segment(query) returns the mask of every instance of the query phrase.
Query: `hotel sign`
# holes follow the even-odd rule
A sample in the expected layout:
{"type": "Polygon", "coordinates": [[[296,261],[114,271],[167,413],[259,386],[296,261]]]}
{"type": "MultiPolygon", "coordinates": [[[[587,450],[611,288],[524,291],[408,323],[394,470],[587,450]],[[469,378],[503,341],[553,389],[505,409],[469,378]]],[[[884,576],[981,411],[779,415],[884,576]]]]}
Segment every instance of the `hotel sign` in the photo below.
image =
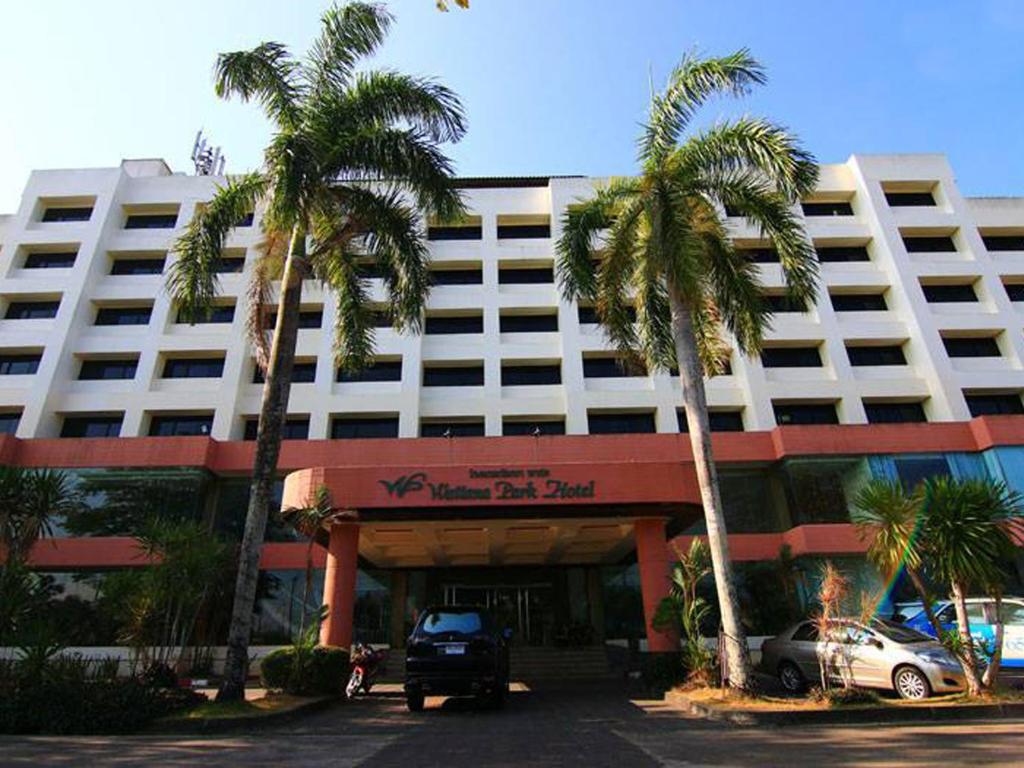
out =
{"type": "Polygon", "coordinates": [[[432,502],[457,501],[524,501],[549,500],[554,502],[568,500],[593,500],[596,493],[596,479],[582,480],[553,476],[550,469],[542,467],[531,468],[470,468],[465,482],[433,479],[427,471],[418,471],[378,481],[392,498],[404,499],[409,495],[428,497],[432,502]]]}

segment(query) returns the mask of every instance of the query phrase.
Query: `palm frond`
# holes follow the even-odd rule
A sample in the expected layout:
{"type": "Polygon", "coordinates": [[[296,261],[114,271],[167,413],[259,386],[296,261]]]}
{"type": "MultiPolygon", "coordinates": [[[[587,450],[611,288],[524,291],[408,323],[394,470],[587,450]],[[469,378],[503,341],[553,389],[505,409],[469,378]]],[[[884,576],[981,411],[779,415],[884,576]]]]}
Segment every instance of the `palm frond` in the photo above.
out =
{"type": "Polygon", "coordinates": [[[728,56],[717,58],[703,59],[693,53],[686,55],[670,76],[668,85],[662,93],[653,95],[648,119],[639,143],[640,158],[643,162],[660,160],[672,151],[697,110],[713,95],[742,96],[749,92],[752,86],[763,84],[766,80],[763,68],[744,48],[728,56]]]}
{"type": "Polygon", "coordinates": [[[211,310],[219,289],[217,267],[226,239],[231,231],[244,216],[251,211],[267,190],[267,179],[259,173],[251,173],[244,176],[230,179],[225,186],[219,187],[213,199],[195,213],[185,233],[179,238],[174,247],[177,257],[171,267],[166,282],[168,292],[184,320],[194,323],[206,316],[211,310]]]}
{"type": "Polygon", "coordinates": [[[260,370],[266,373],[270,357],[270,336],[272,332],[268,331],[267,322],[270,315],[274,281],[280,279],[284,260],[283,238],[272,232],[261,246],[259,255],[246,288],[246,320],[245,325],[247,338],[253,347],[257,364],[260,370]]]}
{"type": "Polygon", "coordinates": [[[394,17],[382,3],[349,2],[341,5],[335,4],[322,14],[321,21],[321,33],[310,49],[307,77],[315,99],[318,93],[347,86],[355,65],[359,60],[372,54],[384,40],[394,17]]]}
{"type": "Polygon", "coordinates": [[[698,354],[706,376],[713,376],[722,373],[729,354],[729,347],[721,333],[722,322],[721,311],[711,295],[705,295],[700,304],[691,305],[690,309],[693,329],[698,354]]]}
{"type": "Polygon", "coordinates": [[[218,56],[214,71],[215,91],[218,97],[225,98],[235,95],[245,101],[256,100],[262,105],[267,116],[279,126],[293,127],[298,124],[300,117],[300,102],[304,92],[297,78],[300,71],[299,64],[292,58],[284,45],[276,42],[265,42],[250,50],[225,53],[218,56]]]}

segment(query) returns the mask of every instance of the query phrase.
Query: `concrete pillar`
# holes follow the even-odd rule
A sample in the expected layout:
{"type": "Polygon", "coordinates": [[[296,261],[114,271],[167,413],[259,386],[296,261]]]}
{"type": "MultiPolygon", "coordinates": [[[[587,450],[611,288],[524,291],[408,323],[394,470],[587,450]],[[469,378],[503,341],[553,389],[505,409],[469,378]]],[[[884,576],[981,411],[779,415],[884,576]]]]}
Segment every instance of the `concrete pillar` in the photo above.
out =
{"type": "Polygon", "coordinates": [[[354,605],[356,596],[359,524],[354,522],[334,523],[331,528],[326,565],[324,589],[324,604],[328,609],[328,617],[321,627],[320,644],[349,648],[353,640],[354,605]]]}
{"type": "Polygon", "coordinates": [[[679,640],[675,632],[661,632],[654,630],[651,623],[661,601],[670,594],[669,552],[666,539],[666,521],[661,518],[642,518],[634,521],[634,528],[648,648],[648,652],[674,652],[679,650],[679,640]]]}

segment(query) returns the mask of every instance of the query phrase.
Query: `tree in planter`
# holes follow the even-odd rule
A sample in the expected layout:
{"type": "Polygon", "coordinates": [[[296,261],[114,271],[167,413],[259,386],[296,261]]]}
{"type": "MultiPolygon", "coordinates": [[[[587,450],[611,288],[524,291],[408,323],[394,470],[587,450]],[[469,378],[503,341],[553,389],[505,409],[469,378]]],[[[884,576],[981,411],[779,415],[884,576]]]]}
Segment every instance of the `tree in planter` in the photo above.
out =
{"type": "Polygon", "coordinates": [[[981,692],[982,686],[978,649],[970,631],[965,600],[973,588],[991,590],[1006,579],[1000,566],[1013,555],[1014,545],[1010,533],[1010,527],[1020,520],[1022,496],[1002,483],[982,480],[958,481],[948,477],[937,477],[926,480],[923,487],[921,540],[927,548],[929,566],[936,577],[949,584],[957,618],[957,632],[954,638],[946,637],[947,644],[960,660],[964,670],[969,695],[974,696],[981,692]]]}
{"type": "Polygon", "coordinates": [[[592,198],[569,208],[562,221],[563,232],[557,244],[559,284],[566,299],[592,301],[607,335],[629,357],[642,359],[648,367],[664,369],[678,365],[694,460],[700,486],[732,685],[744,689],[751,683],[749,652],[740,620],[716,469],[712,455],[703,375],[721,370],[727,351],[721,330],[728,330],[742,353],[757,354],[771,315],[764,302],[758,268],[732,246],[721,210],[737,210],[776,248],[790,298],[806,302],[816,296],[817,258],[792,204],[815,187],[818,171],[813,159],[784,128],[750,116],[723,122],[684,138],[684,133],[699,107],[719,94],[741,96],[765,80],[764,69],[744,50],[722,58],[685,57],[672,74],[664,91],[652,97],[648,120],[639,139],[640,176],[611,181],[592,198]]]}
{"type": "Polygon", "coordinates": [[[356,72],[356,65],[381,45],[393,18],[381,4],[352,3],[331,8],[323,14],[320,35],[304,60],[296,60],[280,43],[266,42],[249,51],[229,52],[218,57],[215,74],[217,95],[260,101],[275,130],[264,156],[264,169],[230,180],[195,216],[176,247],[177,257],[168,277],[168,290],[185,317],[194,321],[210,311],[218,290],[216,266],[228,234],[245,215],[262,205],[265,242],[249,287],[248,331],[260,366],[266,369],[249,502],[241,547],[224,682],[218,700],[238,700],[243,694],[258,568],[290,389],[303,278],[316,277],[334,294],[338,309],[335,321],[336,353],[345,368],[357,370],[372,360],[374,316],[365,266],[382,276],[389,311],[397,329],[419,331],[430,280],[420,213],[448,220],[463,214],[461,197],[451,184],[452,167],[439,144],[460,139],[465,129],[461,105],[452,91],[431,81],[389,71],[356,72]],[[263,316],[275,280],[280,280],[281,292],[272,339],[268,344],[263,316]]]}
{"type": "Polygon", "coordinates": [[[869,482],[855,497],[850,517],[862,539],[868,542],[867,557],[877,568],[887,582],[892,583],[902,571],[906,573],[922,602],[924,610],[937,638],[942,638],[943,631],[933,611],[933,600],[922,576],[922,543],[919,533],[923,492],[921,486],[908,493],[900,482],[876,479],[869,482]]]}

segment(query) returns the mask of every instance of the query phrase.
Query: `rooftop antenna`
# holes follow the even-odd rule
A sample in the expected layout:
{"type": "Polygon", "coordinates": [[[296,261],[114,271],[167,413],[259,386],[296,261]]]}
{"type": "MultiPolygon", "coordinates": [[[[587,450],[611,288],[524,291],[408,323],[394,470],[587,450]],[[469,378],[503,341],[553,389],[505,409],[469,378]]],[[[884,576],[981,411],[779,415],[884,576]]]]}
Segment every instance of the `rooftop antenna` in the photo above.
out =
{"type": "Polygon", "coordinates": [[[208,146],[201,129],[196,135],[191,156],[194,166],[196,175],[203,176],[213,175],[218,176],[223,175],[226,159],[223,155],[221,147],[208,146]]]}

